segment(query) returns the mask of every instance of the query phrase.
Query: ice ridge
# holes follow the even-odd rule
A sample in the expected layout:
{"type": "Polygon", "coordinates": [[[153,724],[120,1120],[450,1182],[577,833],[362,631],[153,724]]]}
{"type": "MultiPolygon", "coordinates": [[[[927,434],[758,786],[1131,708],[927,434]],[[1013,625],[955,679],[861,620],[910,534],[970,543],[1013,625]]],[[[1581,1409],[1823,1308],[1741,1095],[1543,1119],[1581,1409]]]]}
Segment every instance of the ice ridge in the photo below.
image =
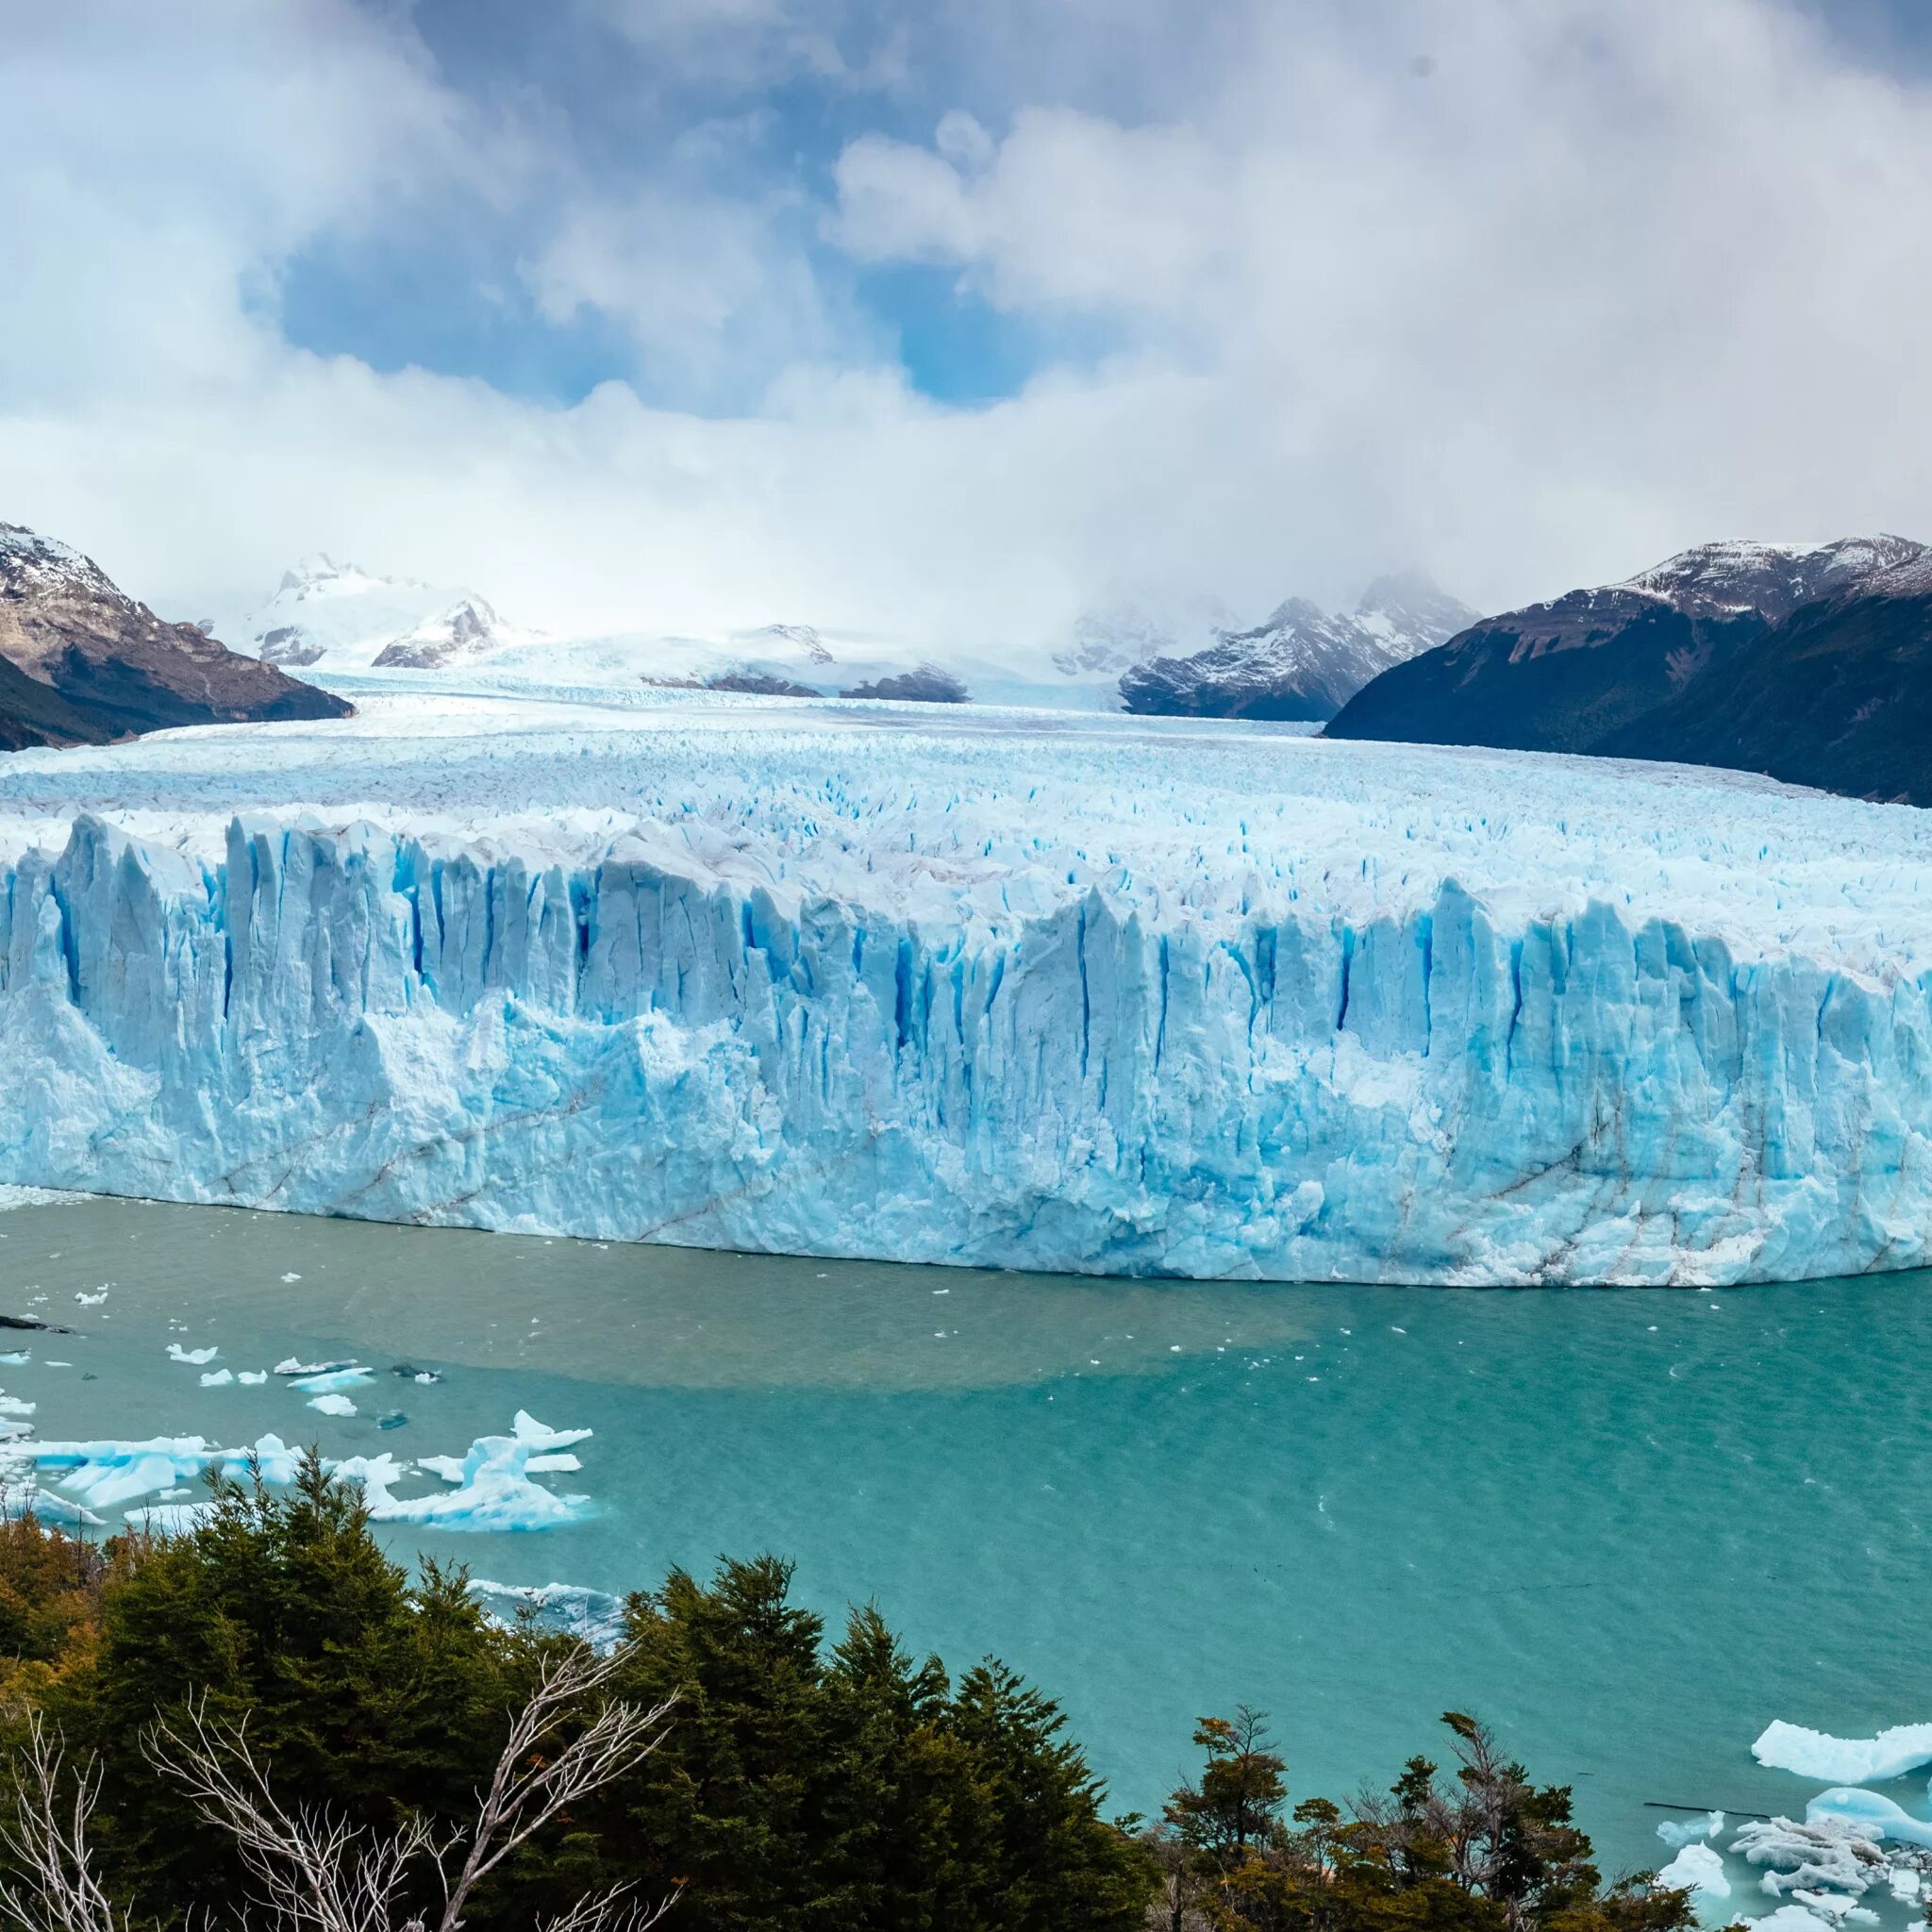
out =
{"type": "Polygon", "coordinates": [[[1795,949],[1740,957],[1722,935],[1596,901],[1539,916],[1487,904],[1447,876],[1423,903],[1374,912],[1260,901],[1212,917],[1103,886],[992,913],[963,900],[951,919],[679,865],[674,845],[622,837],[582,860],[460,848],[375,826],[234,819],[219,858],[147,845],[84,813],[58,853],[32,848],[0,874],[0,1182],[397,1220],[808,1253],[1074,1271],[1316,1279],[1710,1283],[1840,1274],[1923,1263],[1932,1213],[1932,1023],[1925,974],[1857,973],[1795,949]]]}

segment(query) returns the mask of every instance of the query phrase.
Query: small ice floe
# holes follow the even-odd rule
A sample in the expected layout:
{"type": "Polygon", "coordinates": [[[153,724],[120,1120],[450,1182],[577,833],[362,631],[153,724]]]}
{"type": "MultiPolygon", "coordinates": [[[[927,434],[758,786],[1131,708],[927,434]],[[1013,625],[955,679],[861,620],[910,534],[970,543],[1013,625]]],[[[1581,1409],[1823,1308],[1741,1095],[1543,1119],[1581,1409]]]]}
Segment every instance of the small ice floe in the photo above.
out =
{"type": "Polygon", "coordinates": [[[226,1386],[235,1379],[232,1373],[227,1368],[203,1373],[199,1378],[200,1387],[207,1388],[226,1386]]]}
{"type": "Polygon", "coordinates": [[[541,1586],[509,1586],[483,1579],[472,1579],[467,1587],[488,1618],[509,1628],[525,1621],[542,1631],[574,1636],[599,1651],[608,1651],[623,1640],[625,1627],[625,1603],[622,1597],[581,1587],[554,1582],[541,1586]]]}
{"type": "Polygon", "coordinates": [[[304,1363],[297,1357],[291,1357],[276,1364],[272,1373],[280,1377],[304,1377],[332,1373],[357,1366],[353,1361],[346,1359],[311,1363],[304,1363]]]}
{"type": "Polygon", "coordinates": [[[268,1371],[242,1371],[237,1374],[237,1381],[242,1385],[258,1386],[263,1384],[268,1380],[268,1371]]]}
{"type": "Polygon", "coordinates": [[[83,1307],[97,1307],[108,1299],[108,1289],[105,1285],[95,1292],[81,1291],[75,1292],[75,1299],[77,1304],[83,1307]]]}
{"type": "Polygon", "coordinates": [[[338,1393],[325,1392],[312,1397],[308,1404],[310,1408],[330,1416],[341,1417],[355,1416],[358,1412],[357,1405],[347,1396],[338,1393]]]}
{"type": "Polygon", "coordinates": [[[1726,1815],[1721,1810],[1714,1810],[1680,1822],[1667,1821],[1658,1824],[1656,1828],[1658,1839],[1671,1848],[1680,1848],[1699,1840],[1714,1838],[1724,1827],[1726,1815]]]}
{"type": "Polygon", "coordinates": [[[394,1430],[408,1425],[408,1418],[406,1412],[398,1409],[382,1413],[376,1419],[378,1428],[384,1430],[394,1430]]]}
{"type": "Polygon", "coordinates": [[[343,1364],[308,1374],[293,1379],[292,1386],[308,1394],[324,1394],[367,1382],[373,1378],[374,1372],[365,1366],[354,1364],[343,1364]]]}
{"type": "Polygon", "coordinates": [[[1780,1721],[1770,1724],[1751,1747],[1758,1763],[1815,1780],[1846,1785],[1889,1780],[1932,1761],[1932,1723],[1890,1727],[1869,1739],[1843,1739],[1780,1721]]]}
{"type": "Polygon", "coordinates": [[[405,1468],[391,1456],[343,1460],[339,1471],[361,1478],[373,1521],[408,1522],[454,1530],[536,1530],[582,1520],[589,1507],[589,1496],[556,1493],[530,1479],[536,1474],[574,1470],[580,1465],[568,1447],[591,1437],[591,1429],[554,1430],[520,1409],[509,1435],[477,1438],[465,1456],[421,1457],[418,1466],[452,1486],[446,1491],[402,1499],[391,1493],[405,1468]]]}
{"type": "Polygon", "coordinates": [[[11,1366],[20,1366],[28,1364],[31,1359],[31,1351],[0,1352],[0,1364],[11,1366]]]}
{"type": "Polygon", "coordinates": [[[184,1365],[202,1366],[213,1360],[219,1353],[218,1347],[212,1346],[190,1350],[177,1343],[170,1343],[167,1352],[169,1358],[184,1365]]]}
{"type": "Polygon", "coordinates": [[[1658,1872],[1655,1883],[1656,1889],[1690,1890],[1697,1901],[1705,1899],[1719,1901],[1730,1898],[1731,1887],[1724,1874],[1723,1858],[1719,1851],[1705,1841],[1684,1844],[1672,1861],[1658,1872]]]}
{"type": "Polygon", "coordinates": [[[291,1284],[298,1283],[302,1278],[301,1274],[293,1272],[285,1272],[280,1278],[283,1284],[291,1284]]]}
{"type": "Polygon", "coordinates": [[[36,1413],[37,1404],[15,1397],[0,1394],[0,1416],[18,1417],[29,1417],[36,1413]]]}

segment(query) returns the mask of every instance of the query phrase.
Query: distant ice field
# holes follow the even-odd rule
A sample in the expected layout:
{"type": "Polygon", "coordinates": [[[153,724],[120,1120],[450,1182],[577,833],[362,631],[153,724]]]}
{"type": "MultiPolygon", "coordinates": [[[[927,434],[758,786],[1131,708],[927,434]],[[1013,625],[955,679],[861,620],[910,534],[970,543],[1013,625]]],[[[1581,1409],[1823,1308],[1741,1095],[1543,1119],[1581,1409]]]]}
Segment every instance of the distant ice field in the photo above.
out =
{"type": "Polygon", "coordinates": [[[364,708],[356,720],[173,732],[98,751],[22,753],[1,763],[0,1181],[620,1239],[1094,1273],[1441,1282],[1714,1282],[1850,1274],[1932,1259],[1932,818],[1716,772],[1524,754],[1337,741],[1265,725],[561,686],[498,687],[468,680],[339,680],[364,708]]]}
{"type": "Polygon", "coordinates": [[[1425,906],[1451,878],[1507,917],[1553,916],[1602,900],[1635,915],[1715,926],[1747,953],[1815,945],[1856,972],[1917,973],[1932,941],[1932,814],[1818,794],[1743,773],[1529,753],[1322,741],[1297,726],[963,708],[768,700],[713,693],[541,687],[523,696],[436,689],[391,696],[398,680],[333,679],[362,708],[356,720],[174,730],[118,746],[20,754],[0,764],[0,858],[63,841],[77,811],[95,812],[143,840],[201,857],[217,856],[235,814],[308,815],[334,827],[358,821],[529,858],[589,862],[626,833],[673,841],[697,874],[891,909],[990,919],[1074,900],[1093,887],[1157,918],[1240,919],[1270,898],[1355,920],[1425,906]]]}

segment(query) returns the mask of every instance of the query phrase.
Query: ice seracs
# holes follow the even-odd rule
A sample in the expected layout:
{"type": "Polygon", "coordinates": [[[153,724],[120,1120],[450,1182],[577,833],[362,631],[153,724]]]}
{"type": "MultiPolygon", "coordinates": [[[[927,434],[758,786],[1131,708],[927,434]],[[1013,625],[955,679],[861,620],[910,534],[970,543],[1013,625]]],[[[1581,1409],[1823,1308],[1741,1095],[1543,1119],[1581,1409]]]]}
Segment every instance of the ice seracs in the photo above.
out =
{"type": "Polygon", "coordinates": [[[1708,1283],[1842,1274],[1924,1263],[1932,1243],[1932,820],[1715,774],[1282,737],[1235,727],[939,709],[891,716],[635,691],[625,705],[373,702],[358,723],[23,757],[0,777],[0,1181],[429,1223],[1051,1271],[1438,1282],[1708,1283]]]}

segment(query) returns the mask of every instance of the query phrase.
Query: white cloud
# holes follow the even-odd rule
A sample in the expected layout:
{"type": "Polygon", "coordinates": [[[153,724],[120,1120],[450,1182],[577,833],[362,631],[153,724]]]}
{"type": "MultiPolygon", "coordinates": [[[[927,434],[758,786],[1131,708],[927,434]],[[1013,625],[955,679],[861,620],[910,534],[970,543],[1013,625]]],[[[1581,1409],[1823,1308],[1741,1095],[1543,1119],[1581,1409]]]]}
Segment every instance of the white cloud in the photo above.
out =
{"type": "MultiPolygon", "coordinates": [[[[1461,7],[1209,7],[1153,119],[1114,118],[1035,82],[915,143],[863,131],[864,96],[841,92],[859,128],[839,160],[824,229],[856,263],[934,262],[1049,340],[1100,324],[1118,352],[1094,367],[1050,370],[994,408],[949,410],[915,395],[812,256],[809,170],[729,193],[710,176],[585,183],[576,162],[532,152],[454,94],[407,30],[335,0],[195,0],[162,11],[126,4],[24,15],[0,142],[0,463],[7,515],[89,546],[139,594],[185,616],[268,587],[291,555],[343,546],[372,566],[476,585],[521,621],[699,628],[797,617],[973,642],[1061,635],[1079,601],[1123,575],[1258,611],[1291,589],[1338,598],[1374,570],[1416,558],[1473,600],[1508,601],[1630,570],[1680,544],[1716,534],[1826,535],[1882,525],[1932,536],[1932,367],[1921,351],[1932,269],[1919,228],[1932,195],[1932,111],[1923,87],[1860,71],[1777,0],[1469,0],[1461,7]],[[419,370],[391,375],[291,349],[275,325],[275,283],[295,250],[462,194],[466,220],[509,206],[537,229],[525,273],[551,315],[604,314],[724,418],[648,408],[620,383],[561,409],[419,370]]],[[[1100,11],[1071,10],[1108,65],[1129,58],[1100,11]]],[[[746,0],[744,33],[818,29],[746,0]]],[[[655,16],[666,33],[712,30],[693,3],[655,16]]],[[[1145,61],[1169,60],[1174,36],[1150,31],[1145,61]]]]}

